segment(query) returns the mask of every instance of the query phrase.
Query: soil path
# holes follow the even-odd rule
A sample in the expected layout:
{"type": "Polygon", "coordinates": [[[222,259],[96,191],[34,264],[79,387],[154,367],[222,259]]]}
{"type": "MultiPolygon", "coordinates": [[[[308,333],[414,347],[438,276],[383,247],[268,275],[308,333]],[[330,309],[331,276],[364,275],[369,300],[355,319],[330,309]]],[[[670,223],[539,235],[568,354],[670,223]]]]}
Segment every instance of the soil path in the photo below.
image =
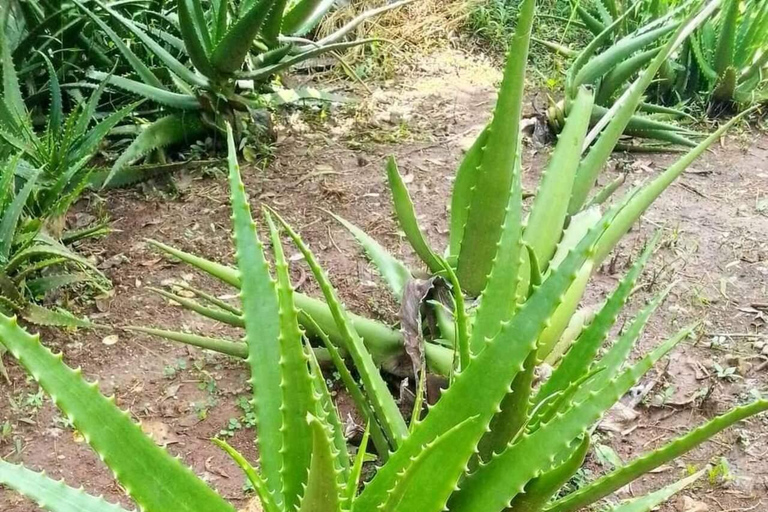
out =
{"type": "MultiPolygon", "coordinates": [[[[602,458],[591,456],[587,469],[594,474],[608,469],[614,452],[624,459],[644,451],[767,388],[768,302],[768,136],[741,132],[704,156],[661,198],[596,277],[587,302],[598,303],[615,283],[649,235],[658,227],[664,230],[663,244],[644,277],[642,290],[634,296],[632,311],[672,281],[680,281],[643,336],[642,349],[654,346],[682,326],[701,320],[704,336],[688,341],[642,383],[654,383],[643,407],[614,411],[599,429],[602,458]]],[[[360,226],[402,259],[414,261],[394,223],[382,165],[387,154],[396,154],[429,237],[438,248],[445,244],[447,202],[454,172],[462,151],[488,119],[499,74],[485,58],[448,49],[418,60],[405,79],[383,84],[354,108],[337,109],[327,118],[322,111],[300,111],[282,120],[274,160],[266,169],[246,166],[246,184],[254,205],[268,204],[283,214],[314,248],[351,310],[392,321],[394,304],[348,234],[322,210],[331,210],[360,226]]],[[[104,344],[108,332],[46,332],[45,343],[65,352],[67,361],[95,380],[164,444],[235,503],[242,504],[244,480],[238,470],[208,440],[217,434],[231,436],[231,442],[254,461],[253,433],[239,399],[248,396],[245,365],[236,360],[120,331],[117,344],[104,344]]],[[[144,240],[151,238],[218,261],[232,262],[226,179],[190,172],[176,176],[177,196],[169,198],[148,187],[109,193],[105,205],[93,198],[80,206],[91,212],[106,208],[118,232],[88,247],[115,283],[114,296],[100,299],[88,312],[102,323],[188,329],[210,334],[234,334],[169,304],[147,290],[180,281],[224,295],[233,293],[149,249],[144,240]]],[[[0,440],[0,455],[127,504],[111,475],[14,364],[9,364],[12,384],[0,386],[0,426],[7,421],[12,430],[0,440]]],[[[731,468],[692,489],[665,510],[683,510],[690,500],[706,502],[709,511],[763,510],[768,507],[767,418],[758,418],[721,435],[686,458],[685,463],[699,467],[722,456],[731,468]]],[[[631,183],[651,177],[673,158],[669,156],[620,157],[604,174],[605,182],[624,171],[631,183]]],[[[684,464],[665,467],[622,493],[622,498],[682,476],[684,464]]],[[[531,187],[547,152],[527,146],[526,183],[531,187]]],[[[0,490],[0,510],[31,512],[39,509],[6,491],[0,490]]],[[[302,282],[302,291],[317,292],[302,270],[294,265],[294,282],[302,282]]]]}

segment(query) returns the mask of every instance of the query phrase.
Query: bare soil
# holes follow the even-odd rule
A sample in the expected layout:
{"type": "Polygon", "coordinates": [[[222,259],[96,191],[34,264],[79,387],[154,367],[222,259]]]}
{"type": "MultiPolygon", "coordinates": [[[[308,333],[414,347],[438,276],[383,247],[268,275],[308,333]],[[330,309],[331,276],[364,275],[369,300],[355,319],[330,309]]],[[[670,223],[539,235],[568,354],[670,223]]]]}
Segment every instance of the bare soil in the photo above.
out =
{"type": "MultiPolygon", "coordinates": [[[[663,229],[663,242],[632,301],[631,312],[672,282],[678,283],[645,332],[640,348],[646,351],[687,324],[701,322],[700,336],[683,344],[641,383],[650,390],[640,406],[613,411],[598,430],[601,444],[612,448],[624,461],[768,389],[768,348],[768,291],[768,136],[748,129],[732,134],[702,158],[660,198],[597,275],[585,303],[598,303],[614,285],[653,231],[663,229]]],[[[254,208],[266,203],[284,215],[314,248],[350,310],[393,322],[395,304],[346,231],[324,211],[331,210],[363,228],[394,253],[417,265],[393,219],[384,171],[385,156],[396,154],[429,238],[439,248],[446,244],[448,200],[455,169],[463,150],[488,119],[500,74],[489,58],[459,50],[442,50],[413,59],[397,80],[373,84],[371,93],[356,87],[359,103],[330,110],[302,109],[281,116],[274,156],[267,166],[244,164],[245,180],[254,208]]],[[[208,440],[223,431],[252,460],[256,459],[253,430],[246,426],[236,399],[248,396],[245,367],[240,361],[117,329],[127,325],[185,328],[210,334],[233,335],[228,328],[208,322],[173,305],[147,290],[181,280],[224,296],[232,291],[153,251],[145,242],[148,237],[221,262],[232,262],[227,182],[212,166],[205,173],[190,171],[175,175],[176,192],[168,193],[149,184],[83,200],[80,211],[107,211],[117,232],[85,248],[100,262],[114,284],[114,293],[87,305],[83,312],[116,330],[67,332],[44,329],[45,344],[65,353],[66,361],[100,383],[102,390],[143,423],[152,434],[237,505],[245,506],[244,480],[238,469],[208,440]]],[[[12,383],[0,385],[0,426],[8,420],[13,430],[0,440],[0,455],[128,505],[121,489],[98,459],[17,366],[6,358],[12,383]]],[[[698,467],[726,458],[730,469],[724,474],[713,473],[663,509],[684,511],[700,500],[712,511],[768,511],[768,416],[746,422],[715,438],[679,462],[663,468],[620,492],[622,498],[674,481],[685,473],[687,465],[698,467]]],[[[652,177],[674,159],[674,155],[618,156],[601,181],[627,171],[629,183],[652,177]]],[[[526,184],[531,189],[549,150],[529,144],[526,150],[526,184]]],[[[30,512],[40,509],[9,492],[0,490],[0,510],[30,512]]],[[[317,293],[314,284],[297,265],[293,277],[304,292],[317,293]]],[[[591,455],[587,467],[593,475],[607,470],[611,463],[591,455]]]]}

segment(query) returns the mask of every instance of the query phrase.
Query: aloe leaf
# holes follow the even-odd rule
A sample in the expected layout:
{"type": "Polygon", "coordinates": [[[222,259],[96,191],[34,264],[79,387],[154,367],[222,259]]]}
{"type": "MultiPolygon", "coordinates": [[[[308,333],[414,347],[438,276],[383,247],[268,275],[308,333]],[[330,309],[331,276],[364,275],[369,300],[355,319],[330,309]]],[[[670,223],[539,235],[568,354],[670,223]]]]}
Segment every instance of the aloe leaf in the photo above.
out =
{"type": "Polygon", "coordinates": [[[738,0],[724,0],[728,2],[724,7],[723,11],[724,15],[719,27],[719,35],[714,57],[714,69],[718,76],[721,78],[727,69],[733,67],[734,61],[734,54],[739,13],[739,6],[741,2],[738,0]]]}
{"type": "Polygon", "coordinates": [[[367,446],[370,438],[370,423],[368,423],[365,430],[348,479],[343,492],[342,510],[351,510],[361,478],[364,462],[365,462],[367,446]]]}
{"type": "Polygon", "coordinates": [[[586,208],[598,207],[606,203],[610,198],[626,181],[627,175],[623,173],[615,178],[596,192],[589,201],[586,206],[586,208]]]}
{"type": "Polygon", "coordinates": [[[595,266],[593,260],[588,260],[577,273],[573,283],[562,297],[562,301],[550,319],[546,328],[542,333],[537,343],[538,347],[538,360],[541,361],[548,357],[562,335],[579,306],[581,299],[585,292],[595,266]]]}
{"type": "MultiPolygon", "coordinates": [[[[348,312],[353,327],[363,339],[367,347],[377,364],[385,363],[391,358],[397,358],[402,354],[403,340],[400,332],[382,323],[348,312]]],[[[179,250],[156,241],[150,240],[149,244],[166,253],[183,261],[236,288],[240,288],[240,280],[236,269],[179,250]]],[[[322,301],[297,292],[294,297],[297,307],[310,317],[333,339],[343,344],[343,336],[338,328],[328,305],[322,301]]],[[[452,350],[427,343],[425,350],[428,365],[431,370],[446,377],[451,372],[453,357],[452,350]]],[[[312,327],[304,322],[303,326],[313,333],[312,327]]]]}
{"type": "Polygon", "coordinates": [[[378,369],[340,302],[328,278],[312,252],[299,236],[282,218],[275,214],[304,257],[320,287],[342,338],[345,348],[350,355],[361,377],[365,389],[377,418],[390,441],[397,446],[408,436],[407,426],[378,369]]]}
{"type": "Polygon", "coordinates": [[[157,43],[155,39],[147,34],[132,21],[124,17],[114,10],[100,1],[96,0],[96,3],[115,19],[124,26],[146,45],[147,48],[158,57],[169,70],[178,76],[187,83],[202,87],[208,86],[208,81],[193,72],[177,59],[173,56],[161,45],[157,43]]]}
{"type": "Polygon", "coordinates": [[[242,316],[242,310],[229,304],[225,301],[218,298],[206,292],[181,282],[179,282],[174,285],[192,292],[197,297],[221,309],[234,314],[238,316],[242,316]]]}
{"type": "MultiPolygon", "coordinates": [[[[251,369],[250,383],[254,391],[252,403],[257,419],[260,464],[268,487],[279,505],[283,505],[283,470],[285,458],[277,440],[284,437],[284,418],[282,414],[283,396],[283,367],[281,363],[283,348],[280,340],[282,332],[281,325],[286,319],[281,318],[281,307],[277,287],[269,271],[262,244],[257,234],[240,174],[233,138],[230,127],[228,131],[229,163],[229,175],[231,194],[233,231],[236,248],[236,260],[240,270],[241,296],[249,355],[247,361],[251,369]]],[[[287,487],[294,482],[286,482],[286,491],[298,492],[295,487],[287,487]]],[[[293,477],[303,479],[307,476],[298,471],[293,477]]],[[[289,497],[295,506],[298,497],[294,495],[289,497]]],[[[297,442],[307,442],[306,437],[297,442]]],[[[302,432],[301,426],[297,432],[302,432]]]]}
{"type": "Polygon", "coordinates": [[[510,508],[518,512],[540,512],[554,494],[581,468],[590,446],[590,437],[586,434],[583,439],[564,462],[538,477],[527,484],[524,492],[515,497],[510,508]]]}
{"type": "Polygon", "coordinates": [[[533,385],[534,373],[537,363],[536,351],[532,350],[527,357],[523,365],[523,369],[517,374],[510,387],[510,391],[504,398],[499,406],[499,410],[490,423],[489,430],[478,443],[478,454],[482,463],[491,460],[494,455],[503,451],[522,431],[528,420],[531,390],[533,385]]]}
{"type": "Polygon", "coordinates": [[[591,253],[591,247],[615,214],[611,210],[600,224],[584,237],[578,246],[542,284],[494,339],[490,340],[485,347],[465,370],[456,376],[453,383],[400,447],[390,458],[387,464],[381,468],[356,500],[353,512],[366,512],[385,500],[388,493],[396,484],[399,474],[409,466],[411,458],[416,456],[424,445],[466,419],[477,416],[478,421],[474,423],[471,432],[466,433],[467,438],[455,446],[467,462],[474,453],[476,444],[484,434],[501,401],[508,393],[510,384],[521,370],[525,359],[535,347],[536,341],[546,321],[556,308],[557,298],[571,285],[575,271],[582,266],[591,253]],[[468,395],[474,399],[467,400],[468,395]]]}
{"type": "Polygon", "coordinates": [[[338,479],[339,475],[335,466],[335,459],[333,451],[333,445],[325,425],[316,417],[309,414],[305,420],[311,428],[311,442],[312,446],[311,461],[305,492],[301,500],[301,504],[297,511],[302,512],[315,512],[319,511],[340,512],[340,491],[338,479]]]}
{"type": "Polygon", "coordinates": [[[61,90],[56,71],[50,60],[45,54],[40,53],[45,63],[48,72],[49,80],[50,103],[49,108],[49,127],[55,131],[60,130],[62,124],[63,112],[61,90]]]}
{"type": "Polygon", "coordinates": [[[617,42],[606,50],[593,58],[583,66],[576,75],[574,85],[592,84],[596,80],[604,75],[620,63],[624,61],[632,54],[650,44],[654,43],[677,28],[677,23],[670,23],[638,36],[624,38],[617,42]]]}
{"type": "Polygon", "coordinates": [[[92,277],[83,273],[73,273],[69,274],[58,274],[46,275],[26,282],[26,286],[35,297],[40,297],[52,291],[74,284],[92,280],[92,277]]]}
{"type": "Polygon", "coordinates": [[[185,141],[195,141],[197,136],[205,132],[205,127],[196,114],[173,114],[161,118],[144,128],[131,144],[121,155],[112,167],[109,174],[105,180],[102,188],[108,187],[111,181],[117,178],[123,169],[155,150],[185,141]]]}
{"type": "Polygon", "coordinates": [[[398,302],[401,300],[406,283],[413,278],[408,267],[395,257],[371,237],[358,227],[344,219],[332,213],[330,214],[352,234],[363,248],[367,256],[376,267],[379,273],[387,284],[398,302]]]}
{"type": "Polygon", "coordinates": [[[502,324],[511,318],[517,305],[517,293],[523,259],[522,244],[522,215],[521,152],[519,143],[512,185],[503,228],[498,248],[488,280],[480,298],[480,304],[476,311],[469,341],[469,347],[472,354],[480,353],[487,340],[497,334],[502,329],[502,324]]]}
{"type": "Polygon", "coordinates": [[[592,369],[601,369],[601,372],[581,387],[576,395],[576,402],[587,396],[592,392],[598,390],[616,375],[628,359],[632,349],[642,333],[651,316],[661,304],[676,283],[673,283],[660,293],[645,307],[635,316],[616,341],[602,358],[593,363],[592,369]]]}
{"type": "Polygon", "coordinates": [[[93,497],[82,490],[69,487],[62,482],[51,479],[43,473],[36,473],[22,466],[13,465],[0,459],[0,483],[25,496],[42,508],[51,512],[128,512],[125,508],[107,502],[102,498],[93,497]]]}
{"type": "Polygon", "coordinates": [[[191,95],[172,92],[162,87],[158,87],[134,80],[122,77],[110,75],[102,72],[94,71],[88,71],[88,77],[98,81],[102,81],[132,93],[137,94],[157,103],[167,106],[183,110],[198,110],[201,108],[198,99],[191,95]]]}
{"type": "Polygon", "coordinates": [[[12,58],[8,42],[4,40],[4,36],[2,28],[0,26],[0,52],[2,52],[2,75],[3,93],[4,97],[2,101],[7,110],[15,120],[15,124],[27,117],[27,111],[22,96],[17,75],[12,58]]]}
{"type": "Polygon", "coordinates": [[[314,26],[333,6],[337,0],[299,0],[284,14],[283,18],[282,29],[283,33],[291,35],[303,35],[310,31],[314,26]]]}
{"type": "Polygon", "coordinates": [[[279,44],[278,37],[280,36],[283,25],[284,13],[288,0],[275,0],[265,21],[263,29],[261,31],[261,37],[269,48],[274,48],[279,44]]]}
{"type": "Polygon", "coordinates": [[[449,260],[454,266],[458,258],[472,196],[472,190],[475,185],[477,178],[478,169],[482,161],[483,153],[488,140],[489,131],[487,126],[480,134],[465,155],[457,171],[451,198],[449,235],[449,260]]]}
{"type": "Polygon", "coordinates": [[[596,36],[599,35],[605,31],[606,27],[603,23],[582,7],[580,1],[576,0],[574,6],[577,13],[586,27],[596,36]]]}
{"type": "Polygon", "coordinates": [[[225,74],[231,74],[240,69],[252,45],[254,39],[259,32],[270,10],[274,6],[275,0],[261,0],[230,26],[227,32],[213,50],[211,57],[211,64],[218,71],[225,74]]]}
{"type": "MultiPolygon", "coordinates": [[[[139,101],[127,105],[109,115],[94,127],[73,147],[73,151],[78,159],[85,159],[90,160],[98,146],[109,133],[116,126],[138,107],[143,102],[139,101]]],[[[58,189],[54,189],[54,194],[58,191],[63,191],[64,187],[62,184],[58,189]]]]}
{"type": "Polygon", "coordinates": [[[591,364],[627,301],[642,271],[651,255],[660,236],[660,231],[644,250],[633,266],[613,292],[590,324],[581,334],[553,372],[549,379],[542,384],[534,400],[538,404],[546,398],[564,390],[570,385],[588,372],[591,364]]]}
{"type": "Polygon", "coordinates": [[[758,400],[748,405],[738,407],[716,418],[681,436],[662,447],[647,453],[561,499],[554,502],[546,508],[546,512],[573,512],[582,509],[599,500],[658,467],[686,453],[730,426],[752,416],[768,410],[768,400],[758,400]]]}
{"type": "Polygon", "coordinates": [[[400,173],[394,157],[390,156],[387,163],[387,176],[399,225],[403,230],[410,244],[432,273],[439,273],[444,268],[427,241],[419,225],[413,203],[400,173]]]}
{"type": "Polygon", "coordinates": [[[123,55],[133,69],[139,76],[144,84],[157,89],[166,90],[162,83],[143,61],[127,46],[119,35],[106,23],[91,10],[78,0],[72,0],[74,4],[105,32],[113,43],[123,55]]]}
{"type": "Polygon", "coordinates": [[[515,34],[511,43],[504,75],[492,121],[488,129],[488,139],[477,174],[462,239],[457,266],[457,274],[462,285],[468,293],[477,296],[484,288],[493,263],[504,220],[505,210],[509,200],[517,151],[520,118],[523,96],[525,69],[535,9],[534,0],[524,0],[520,7],[520,14],[515,34]]]}
{"type": "MultiPolygon", "coordinates": [[[[385,461],[388,456],[391,448],[382,430],[374,413],[371,405],[340,354],[336,346],[332,343],[330,339],[311,317],[307,316],[305,320],[310,327],[318,336],[326,348],[335,367],[340,376],[341,380],[368,426],[367,430],[370,434],[381,459],[385,461]]],[[[365,450],[365,445],[362,445],[362,449],[365,450]]]]}
{"type": "Polygon", "coordinates": [[[514,497],[521,493],[528,482],[550,469],[554,458],[562,450],[568,447],[573,440],[586,433],[587,428],[598,419],[622,396],[663,356],[689,333],[685,330],[663,344],[635,365],[629,368],[597,392],[590,394],[584,401],[576,403],[554,421],[545,424],[531,434],[524,434],[516,443],[465,478],[458,492],[453,495],[450,506],[456,512],[477,512],[489,510],[503,510],[514,497]],[[520,464],[519,460],[525,460],[527,464],[520,464]]]}
{"type": "Polygon", "coordinates": [[[61,309],[51,309],[32,303],[27,303],[20,312],[21,317],[26,321],[34,325],[50,327],[62,327],[71,329],[80,328],[90,328],[94,326],[89,320],[77,317],[65,310],[61,309]]]}
{"type": "Polygon", "coordinates": [[[29,335],[17,325],[16,320],[0,315],[0,341],[50,396],[59,409],[72,420],[75,426],[108,467],[113,471],[125,490],[138,505],[147,510],[173,510],[181,512],[234,511],[233,507],[212,490],[190,470],[154,443],[126,413],[115,406],[114,402],[101,395],[96,385],[87,383],[82,377],[79,370],[72,370],[63,363],[61,358],[40,344],[38,336],[29,335]]]}
{"type": "Polygon", "coordinates": [[[618,241],[630,228],[634,223],[662,192],[697,158],[713,143],[721,138],[727,130],[744,116],[754,110],[750,109],[733,118],[709,136],[692,150],[680,158],[655,179],[644,186],[627,194],[628,201],[616,217],[615,221],[602,237],[596,248],[596,260],[598,264],[604,260],[618,241]]]}
{"type": "Polygon", "coordinates": [[[558,142],[541,179],[523,235],[523,241],[533,249],[542,271],[546,271],[560,238],[567,214],[567,204],[570,199],[573,183],[582,149],[583,141],[588,127],[593,104],[593,94],[586,88],[580,87],[569,111],[565,126],[558,138],[558,142]]]}
{"type": "Polygon", "coordinates": [[[236,450],[223,440],[219,439],[212,439],[212,442],[226,452],[243,471],[255,489],[260,501],[261,506],[264,508],[264,512],[282,512],[280,508],[275,501],[273,495],[267,487],[266,483],[262,477],[254,467],[236,450]]]}
{"type": "Polygon", "coordinates": [[[596,368],[580,376],[579,378],[572,382],[564,389],[551,394],[543,398],[541,402],[535,403],[531,416],[526,426],[527,433],[531,433],[537,430],[541,425],[549,422],[557,413],[565,410],[573,402],[573,398],[577,393],[583,384],[587,382],[595,375],[603,370],[603,368],[596,368]]]}
{"type": "Polygon", "coordinates": [[[213,4],[214,13],[213,18],[216,20],[211,34],[212,43],[218,42],[224,35],[228,27],[229,19],[229,2],[220,0],[213,4]]]}
{"type": "Polygon", "coordinates": [[[628,58],[623,60],[614,66],[602,77],[596,99],[596,103],[602,105],[610,101],[614,94],[636,73],[651,61],[662,48],[658,47],[640,52],[628,58]]]}
{"type": "MultiPolygon", "coordinates": [[[[648,139],[653,139],[664,142],[692,148],[696,147],[697,143],[690,139],[673,131],[665,130],[633,130],[628,128],[624,130],[624,134],[629,136],[648,139]]],[[[732,93],[727,96],[732,98],[732,93]]]]}
{"type": "MultiPolygon", "coordinates": [[[[570,66],[566,80],[566,88],[567,97],[575,97],[577,90],[576,76],[581,70],[593,57],[600,48],[611,40],[611,37],[624,19],[628,16],[632,9],[628,9],[622,16],[611,24],[607,26],[600,24],[599,30],[595,32],[595,36],[581,52],[570,66]]],[[[577,5],[577,10],[579,13],[581,8],[577,5]]]]}
{"type": "MultiPolygon", "coordinates": [[[[83,107],[77,118],[73,132],[75,137],[79,138],[85,135],[96,113],[103,93],[107,85],[104,79],[102,79],[83,107]]],[[[111,75],[103,73],[101,76],[106,77],[111,75]]]]}
{"type": "Polygon", "coordinates": [[[478,418],[470,417],[424,445],[420,452],[413,459],[410,465],[402,474],[386,500],[378,509],[384,512],[417,511],[422,512],[443,512],[454,487],[465,470],[466,462],[462,456],[462,451],[454,449],[457,444],[467,443],[465,436],[478,422],[478,418]]]}
{"type": "MultiPolygon", "coordinates": [[[[39,171],[34,171],[33,175],[30,177],[11,203],[7,210],[4,212],[0,221],[0,261],[7,261],[10,255],[17,224],[22,214],[28,198],[36,186],[39,171]]],[[[9,271],[14,268],[9,264],[5,270],[9,271]]],[[[10,166],[15,168],[15,165],[10,166]]]]}
{"type": "Polygon", "coordinates": [[[178,0],[177,7],[178,11],[179,25],[186,49],[192,63],[202,74],[209,78],[215,78],[216,73],[211,63],[210,56],[210,49],[211,45],[210,36],[204,18],[203,20],[197,15],[199,4],[195,5],[195,0],[178,0]]]}
{"type": "Polygon", "coordinates": [[[310,363],[312,383],[318,401],[317,416],[322,422],[326,423],[331,435],[335,457],[335,465],[339,473],[339,477],[344,480],[349,479],[350,463],[350,457],[347,446],[347,440],[345,434],[345,428],[341,421],[338,411],[332,397],[316,354],[309,344],[305,343],[304,348],[310,363]]]}
{"type": "Polygon", "coordinates": [[[628,502],[612,508],[610,512],[650,512],[658,506],[666,501],[674,495],[692,484],[709,471],[709,468],[704,468],[698,472],[673,484],[642,497],[634,499],[628,502]]]}
{"type": "Polygon", "coordinates": [[[148,286],[148,290],[176,303],[189,310],[218,322],[237,327],[245,327],[245,322],[242,316],[236,315],[227,311],[207,307],[192,299],[185,298],[173,293],[168,292],[164,290],[148,286]]]}
{"type": "MultiPolygon", "coordinates": [[[[313,439],[317,435],[308,419],[308,415],[317,414],[319,405],[314,393],[312,378],[308,370],[309,360],[304,350],[301,333],[298,323],[298,315],[293,302],[293,290],[290,280],[290,272],[285,258],[279,233],[268,212],[265,212],[273,251],[279,303],[280,333],[278,340],[280,348],[280,367],[282,399],[282,447],[283,465],[281,469],[284,503],[289,509],[299,506],[305,486],[309,485],[307,478],[307,471],[314,456],[313,439]]],[[[229,137],[231,162],[235,161],[235,144],[230,130],[229,137]]],[[[325,457],[321,445],[315,448],[321,450],[320,457],[325,457]]]]}
{"type": "Polygon", "coordinates": [[[466,369],[470,362],[472,357],[469,334],[469,317],[466,308],[463,293],[457,276],[453,269],[445,260],[441,260],[443,267],[443,271],[452,287],[452,296],[454,304],[453,313],[456,328],[455,341],[455,345],[458,349],[458,355],[459,371],[466,369]]]}
{"type": "Polygon", "coordinates": [[[236,342],[220,338],[211,338],[182,332],[143,327],[131,326],[124,329],[163,338],[172,341],[178,342],[197,347],[244,359],[248,358],[248,346],[242,342],[236,342]]]}
{"type": "Polygon", "coordinates": [[[256,81],[264,80],[283,70],[294,66],[297,64],[324,54],[329,52],[340,51],[353,47],[368,44],[377,40],[375,39],[361,39],[357,40],[337,43],[314,47],[279,63],[258,68],[252,71],[240,72],[236,72],[235,76],[240,79],[248,79],[256,81]]]}

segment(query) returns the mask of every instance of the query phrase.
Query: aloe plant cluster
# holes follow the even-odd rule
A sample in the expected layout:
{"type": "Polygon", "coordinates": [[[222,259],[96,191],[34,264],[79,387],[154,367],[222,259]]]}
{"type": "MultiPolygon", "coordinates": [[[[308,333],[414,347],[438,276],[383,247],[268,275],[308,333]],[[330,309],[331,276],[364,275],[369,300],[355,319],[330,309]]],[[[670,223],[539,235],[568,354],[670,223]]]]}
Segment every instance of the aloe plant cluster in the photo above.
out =
{"type": "MultiPolygon", "coordinates": [[[[696,323],[677,331],[651,351],[631,357],[649,319],[671,290],[667,287],[642,306],[617,335],[611,334],[659,240],[655,236],[593,316],[579,308],[591,278],[624,235],[668,186],[739,118],[711,134],[653,179],[609,201],[620,188],[616,180],[596,187],[607,161],[662,65],[718,10],[718,0],[697,7],[669,31],[669,38],[640,71],[637,78],[595,119],[598,91],[586,80],[576,82],[561,132],[529,209],[523,204],[520,126],[527,58],[536,0],[523,0],[493,116],[458,168],[452,196],[447,248],[438,252],[422,233],[411,197],[393,158],[386,169],[397,221],[425,268],[409,268],[358,227],[337,218],[356,238],[402,307],[400,329],[347,312],[316,255],[288,223],[267,207],[260,218],[253,216],[237,162],[237,135],[226,116],[211,121],[226,130],[236,267],[228,267],[152,241],[153,245],[237,289],[237,305],[196,289],[196,300],[157,290],[188,309],[244,330],[240,341],[141,327],[135,329],[242,358],[249,370],[260,460],[251,462],[222,440],[214,440],[244,472],[265,512],[566,512],[586,510],[651,471],[681,456],[730,426],[768,409],[768,399],[739,406],[567,494],[560,490],[580,470],[590,450],[591,435],[605,414],[669,353],[696,333],[696,323]],[[366,425],[363,441],[353,456],[347,443],[343,424],[320,367],[323,361],[334,366],[366,425]],[[297,247],[322,292],[322,300],[294,292],[282,234],[297,247]],[[414,409],[403,412],[380,369],[415,378],[416,397],[414,409]],[[427,372],[445,376],[445,388],[431,406],[423,408],[427,372]],[[363,465],[374,450],[376,466],[363,484],[363,465]],[[268,255],[258,231],[267,234],[272,255],[268,255]]],[[[145,512],[234,512],[236,507],[154,441],[111,399],[16,323],[16,305],[0,303],[0,343],[34,378],[112,472],[133,503],[145,512]]],[[[36,249],[48,240],[42,229],[28,234],[25,213],[38,172],[20,169],[17,156],[0,177],[0,263],[5,264],[0,285],[27,283],[15,261],[31,262],[36,271],[44,272],[49,257],[65,258],[60,247],[36,249]]],[[[122,512],[127,509],[21,466],[0,460],[0,482],[51,512],[122,512]]],[[[645,496],[609,505],[614,512],[648,512],[707,472],[704,466],[645,496]]],[[[7,49],[4,55],[4,90],[12,93],[13,112],[21,112],[7,49]]],[[[221,14],[223,0],[214,9],[221,44],[240,23],[221,14]]],[[[180,0],[190,17],[197,11],[193,0],[180,0]]],[[[181,22],[185,31],[204,25],[181,22]]],[[[193,37],[204,48],[204,33],[193,37]]],[[[251,16],[254,5],[236,20],[251,16]]],[[[115,75],[101,78],[116,85],[115,75]]],[[[215,48],[206,61],[214,65],[215,48]]]]}
{"type": "MultiPolygon", "coordinates": [[[[661,74],[653,94],[658,104],[646,105],[642,108],[652,115],[681,118],[685,113],[674,107],[680,104],[699,102],[708,105],[712,114],[722,111],[724,106],[748,106],[766,101],[766,72],[768,68],[768,16],[765,2],[736,0],[721,1],[718,11],[685,40],[681,46],[661,68],[661,74]]],[[[576,76],[597,86],[597,102],[608,101],[626,88],[628,81],[660,50],[658,40],[671,33],[694,3],[683,1],[624,2],[620,0],[598,0],[587,5],[575,4],[574,8],[581,21],[595,35],[592,43],[578,55],[573,67],[579,67],[579,61],[597,51],[596,61],[604,65],[585,66],[589,74],[583,68],[568,76],[572,84],[576,76]]],[[[651,136],[663,135],[662,140],[685,143],[676,136],[670,136],[671,127],[658,125],[643,129],[657,132],[651,136]]],[[[556,110],[551,118],[562,118],[562,113],[556,110]]]]}
{"type": "MultiPolygon", "coordinates": [[[[260,461],[258,469],[224,441],[214,440],[246,474],[266,512],[421,511],[580,511],[650,471],[693,448],[734,423],[768,409],[768,401],[761,400],[726,413],[564,497],[553,499],[561,486],[579,469],[589,449],[590,427],[659,360],[692,331],[685,328],[634,364],[625,362],[633,342],[656,303],[645,308],[602,358],[594,358],[652,251],[649,246],[549,378],[538,388],[532,387],[532,370],[539,362],[539,342],[579,273],[621,210],[611,209],[539,284],[531,286],[527,300],[504,321],[495,296],[476,312],[478,325],[494,315],[495,325],[480,346],[457,358],[457,370],[443,395],[423,416],[419,407],[407,423],[346,311],[312,251],[286,222],[275,216],[305,258],[319,284],[342,340],[338,345],[323,335],[324,344],[369,426],[356,455],[351,459],[340,419],[314,353],[302,332],[278,225],[271,211],[264,211],[275,263],[271,273],[236,162],[234,139],[229,133],[232,216],[250,381],[254,389],[253,406],[257,420],[260,461]],[[374,441],[380,460],[375,474],[360,491],[360,481],[369,438],[374,441]],[[339,351],[344,348],[361,379],[358,384],[339,351]]],[[[131,418],[74,370],[17,325],[16,320],[0,314],[0,342],[34,377],[112,471],[133,501],[146,512],[173,510],[184,512],[235,511],[233,506],[147,436],[131,418]]],[[[26,468],[0,461],[0,481],[52,512],[121,512],[125,509],[26,468]]],[[[706,468],[662,489],[611,508],[615,512],[647,512],[700,477],[706,468]]],[[[488,284],[492,286],[498,275],[494,272],[488,284]]]]}

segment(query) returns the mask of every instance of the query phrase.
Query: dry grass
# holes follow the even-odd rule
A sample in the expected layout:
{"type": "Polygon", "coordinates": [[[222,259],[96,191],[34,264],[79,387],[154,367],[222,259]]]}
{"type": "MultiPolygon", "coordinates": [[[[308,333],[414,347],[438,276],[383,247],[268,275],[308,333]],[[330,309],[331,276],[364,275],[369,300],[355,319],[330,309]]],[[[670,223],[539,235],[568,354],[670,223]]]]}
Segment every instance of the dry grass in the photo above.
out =
{"type": "MultiPolygon", "coordinates": [[[[408,63],[410,55],[427,53],[436,48],[446,48],[446,43],[456,38],[470,11],[470,5],[477,0],[415,0],[414,2],[365,21],[350,34],[350,39],[377,38],[383,40],[377,52],[381,55],[393,55],[395,59],[401,59],[408,63]]],[[[337,10],[325,18],[318,30],[320,37],[330,34],[364,12],[387,4],[382,0],[352,0],[348,5],[337,10]]],[[[364,47],[352,48],[343,54],[343,59],[346,64],[353,66],[365,60],[370,54],[370,49],[364,47]]]]}

